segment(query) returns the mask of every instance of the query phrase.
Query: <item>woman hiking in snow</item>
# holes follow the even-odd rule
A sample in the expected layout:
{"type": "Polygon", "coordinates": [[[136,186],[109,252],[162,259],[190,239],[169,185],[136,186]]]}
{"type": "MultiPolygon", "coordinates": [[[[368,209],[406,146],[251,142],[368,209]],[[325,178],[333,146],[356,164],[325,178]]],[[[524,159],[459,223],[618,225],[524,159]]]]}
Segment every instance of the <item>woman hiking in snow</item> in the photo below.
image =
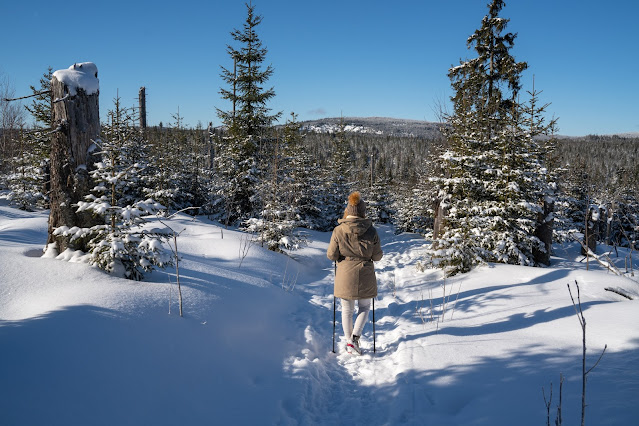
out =
{"type": "Polygon", "coordinates": [[[379,261],[383,254],[378,234],[372,223],[371,219],[366,218],[366,203],[362,200],[359,192],[352,192],[348,198],[348,204],[344,212],[344,217],[338,221],[339,225],[333,230],[327,253],[329,259],[337,262],[334,290],[334,296],[341,299],[343,332],[347,340],[346,349],[348,353],[354,353],[361,354],[359,340],[368,317],[370,310],[372,298],[377,297],[377,284],[373,261],[379,261]],[[353,325],[353,318],[356,300],[358,307],[357,317],[353,325]]]}

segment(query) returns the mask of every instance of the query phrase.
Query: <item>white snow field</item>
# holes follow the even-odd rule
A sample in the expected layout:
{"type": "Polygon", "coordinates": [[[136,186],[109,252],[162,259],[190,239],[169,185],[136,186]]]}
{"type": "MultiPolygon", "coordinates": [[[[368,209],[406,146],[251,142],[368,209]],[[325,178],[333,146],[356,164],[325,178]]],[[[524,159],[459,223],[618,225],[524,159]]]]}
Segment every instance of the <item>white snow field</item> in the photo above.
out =
{"type": "MultiPolygon", "coordinates": [[[[394,235],[392,227],[379,226],[385,257],[376,264],[380,293],[375,302],[376,354],[373,350],[372,321],[365,328],[362,357],[344,353],[337,310],[336,354],[332,354],[333,266],[325,254],[330,233],[310,232],[311,244],[288,257],[253,245],[240,266],[244,233],[222,228],[206,219],[181,216],[171,222],[176,230],[185,229],[178,238],[184,317],[178,315],[175,269],[155,272],[139,283],[105,274],[68,253],[63,260],[41,257],[47,236],[47,212],[26,213],[0,204],[0,425],[338,425],[546,425],[543,387],[548,398],[552,382],[551,425],[559,402],[559,374],[564,374],[562,409],[564,425],[580,424],[581,409],[582,332],[566,285],[578,282],[587,328],[587,369],[595,364],[605,344],[609,345],[599,365],[588,375],[586,425],[630,425],[639,420],[639,274],[619,278],[592,261],[588,271],[576,245],[556,246],[551,268],[490,265],[444,280],[439,271],[420,272],[416,267],[428,242],[414,234],[394,235]],[[633,301],[604,289],[613,288],[631,294],[633,301]]],[[[611,257],[625,272],[623,251],[611,257]]]]}

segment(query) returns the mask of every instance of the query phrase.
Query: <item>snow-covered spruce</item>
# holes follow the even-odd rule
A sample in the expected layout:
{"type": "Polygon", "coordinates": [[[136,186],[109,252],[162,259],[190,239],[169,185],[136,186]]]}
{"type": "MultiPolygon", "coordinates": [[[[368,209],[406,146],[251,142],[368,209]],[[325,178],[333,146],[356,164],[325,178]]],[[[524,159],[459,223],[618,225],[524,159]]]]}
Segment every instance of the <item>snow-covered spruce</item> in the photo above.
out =
{"type": "Polygon", "coordinates": [[[143,144],[138,131],[131,125],[132,117],[127,109],[120,109],[119,99],[116,99],[114,111],[109,111],[110,123],[103,127],[103,139],[95,142],[103,161],[96,162],[96,169],[90,174],[96,184],[91,193],[77,204],[77,212],[90,212],[102,219],[102,223],[92,227],[79,230],[60,228],[56,229],[53,234],[71,236],[71,240],[82,238],[87,242],[88,254],[88,261],[103,270],[135,280],[140,280],[145,272],[151,271],[155,266],[162,267],[172,264],[172,255],[164,249],[161,243],[169,237],[168,231],[156,230],[149,230],[143,227],[146,222],[145,216],[156,214],[166,208],[152,199],[140,199],[142,188],[140,184],[139,174],[144,168],[144,163],[136,161],[144,159],[143,144]]]}
{"type": "Polygon", "coordinates": [[[473,47],[478,56],[450,69],[449,75],[455,94],[453,98],[454,113],[447,118],[449,126],[445,131],[450,147],[440,155],[440,172],[432,178],[439,191],[438,198],[443,218],[430,254],[435,264],[443,268],[450,274],[469,271],[474,265],[486,262],[495,262],[522,265],[548,264],[550,256],[552,230],[548,213],[554,201],[555,185],[546,167],[543,153],[535,137],[552,129],[552,124],[544,126],[538,114],[534,89],[530,109],[519,103],[520,77],[528,65],[524,62],[516,62],[510,53],[516,35],[504,31],[509,20],[498,17],[504,2],[496,1],[489,5],[489,14],[468,41],[469,47],[473,47]],[[488,66],[499,62],[499,67],[488,66]]]}

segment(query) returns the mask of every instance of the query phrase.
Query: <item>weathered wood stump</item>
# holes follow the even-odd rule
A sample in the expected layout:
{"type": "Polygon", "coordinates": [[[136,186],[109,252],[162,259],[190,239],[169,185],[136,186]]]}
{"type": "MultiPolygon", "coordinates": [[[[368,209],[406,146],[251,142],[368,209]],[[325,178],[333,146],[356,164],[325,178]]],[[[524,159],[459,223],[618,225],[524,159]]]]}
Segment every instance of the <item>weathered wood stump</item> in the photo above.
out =
{"type": "Polygon", "coordinates": [[[50,209],[47,244],[57,243],[57,248],[61,252],[68,248],[85,250],[85,241],[80,240],[70,241],[70,236],[54,235],[55,229],[64,226],[69,228],[78,227],[91,227],[97,223],[88,213],[76,213],[76,203],[83,200],[93,187],[90,173],[94,167],[93,151],[100,132],[99,107],[99,85],[97,77],[97,67],[92,63],[75,64],[67,70],[56,71],[53,75],[51,86],[53,101],[53,126],[57,130],[53,132],[50,159],[50,174],[51,178],[50,209]]]}

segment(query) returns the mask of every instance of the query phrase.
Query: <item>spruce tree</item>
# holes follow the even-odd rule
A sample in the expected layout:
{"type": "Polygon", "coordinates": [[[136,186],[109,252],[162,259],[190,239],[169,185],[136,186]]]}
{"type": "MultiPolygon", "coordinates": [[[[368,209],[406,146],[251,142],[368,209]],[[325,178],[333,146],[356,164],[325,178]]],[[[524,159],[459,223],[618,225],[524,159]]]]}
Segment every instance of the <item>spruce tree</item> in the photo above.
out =
{"type": "Polygon", "coordinates": [[[53,70],[50,66],[40,79],[40,87],[30,86],[30,88],[34,96],[31,102],[31,105],[26,106],[27,111],[31,114],[35,121],[37,128],[49,128],[52,124],[52,100],[50,92],[51,86],[51,81],[53,74],[53,70]]]}
{"type": "Polygon", "coordinates": [[[352,178],[353,170],[353,157],[349,142],[347,139],[343,117],[340,121],[339,131],[336,136],[332,138],[331,150],[329,160],[323,174],[323,184],[318,190],[317,197],[323,219],[324,219],[320,225],[320,230],[329,230],[337,225],[337,220],[342,218],[346,203],[347,198],[353,188],[353,182],[352,178]]]}
{"type": "Polygon", "coordinates": [[[146,196],[159,202],[169,210],[175,211],[187,207],[192,207],[194,199],[192,175],[198,171],[193,170],[194,166],[193,158],[194,154],[191,149],[188,132],[184,127],[183,117],[179,114],[179,107],[177,113],[172,115],[173,121],[168,127],[160,126],[158,137],[153,141],[150,153],[150,162],[155,166],[152,170],[148,169],[144,174],[146,196]]]}
{"type": "Polygon", "coordinates": [[[168,237],[167,233],[143,228],[146,221],[145,217],[164,209],[162,205],[151,199],[140,198],[143,192],[140,178],[147,167],[144,151],[146,147],[145,141],[140,138],[141,132],[134,127],[135,119],[131,109],[121,108],[119,98],[115,98],[115,110],[108,112],[109,122],[103,125],[101,140],[96,142],[102,160],[96,164],[96,168],[92,173],[92,177],[96,184],[91,193],[78,203],[78,212],[87,211],[102,219],[100,224],[89,228],[58,228],[55,233],[87,241],[89,262],[103,270],[135,280],[142,280],[144,271],[151,271],[155,266],[163,267],[172,263],[172,256],[165,251],[162,244],[168,237]]]}
{"type": "Polygon", "coordinates": [[[257,234],[258,241],[266,245],[271,250],[281,252],[285,249],[295,249],[306,243],[306,236],[296,229],[303,225],[303,218],[307,211],[310,200],[310,174],[311,170],[305,155],[301,149],[301,136],[299,132],[300,125],[297,121],[295,114],[291,114],[291,118],[277,136],[271,146],[271,151],[268,156],[269,160],[269,166],[265,171],[259,189],[262,196],[263,207],[259,218],[250,218],[246,224],[246,229],[257,234]]]}
{"type": "Polygon", "coordinates": [[[523,120],[522,127],[527,130],[527,136],[529,159],[526,163],[533,186],[532,196],[537,199],[540,210],[537,215],[535,234],[540,240],[543,245],[540,249],[534,249],[534,261],[539,264],[549,265],[553,239],[555,235],[555,206],[558,195],[557,183],[562,170],[559,166],[556,152],[557,148],[557,140],[554,134],[558,131],[556,118],[547,121],[545,116],[550,103],[540,104],[540,96],[542,92],[536,90],[533,76],[532,89],[526,92],[529,96],[528,102],[519,105],[523,120]]]}
{"type": "Polygon", "coordinates": [[[195,129],[189,130],[189,147],[187,155],[188,159],[187,172],[187,182],[190,193],[192,197],[191,202],[191,206],[200,208],[200,212],[205,212],[210,201],[209,192],[213,175],[211,164],[212,159],[206,131],[202,128],[202,124],[199,122],[195,129]]]}
{"type": "Polygon", "coordinates": [[[23,210],[32,211],[36,208],[46,208],[48,198],[45,192],[46,184],[46,176],[45,172],[47,164],[46,158],[48,146],[47,141],[40,132],[32,131],[28,131],[22,127],[17,137],[17,149],[18,155],[13,158],[13,170],[7,177],[7,183],[10,191],[8,197],[10,203],[23,210]]]}
{"type": "Polygon", "coordinates": [[[442,225],[442,233],[433,243],[433,259],[450,273],[468,271],[473,265],[484,262],[497,262],[526,265],[536,265],[534,252],[546,249],[535,234],[542,209],[541,198],[549,184],[539,147],[526,123],[518,98],[521,74],[527,67],[526,62],[516,62],[510,51],[514,44],[516,34],[504,33],[509,20],[500,17],[499,13],[505,4],[502,0],[494,0],[488,5],[489,13],[482,21],[482,26],[468,38],[468,47],[474,49],[478,57],[465,61],[448,71],[454,93],[452,97],[454,112],[447,119],[449,125],[445,132],[449,145],[448,150],[440,157],[443,174],[436,180],[439,190],[440,205],[445,215],[442,225]]]}
{"type": "Polygon", "coordinates": [[[362,184],[362,192],[367,204],[367,217],[371,219],[374,223],[390,223],[395,212],[392,206],[393,202],[390,187],[390,181],[383,172],[376,172],[375,167],[380,162],[375,160],[379,157],[379,150],[373,146],[367,154],[367,167],[363,169],[367,175],[365,179],[359,179],[362,184]],[[364,188],[364,182],[368,182],[368,188],[364,188]]]}
{"type": "Polygon", "coordinates": [[[320,185],[320,169],[318,164],[308,153],[303,144],[304,136],[301,132],[301,126],[297,119],[297,115],[291,112],[291,117],[287,122],[283,130],[282,137],[284,145],[285,166],[281,177],[286,183],[286,198],[290,200],[292,214],[299,226],[317,230],[317,224],[321,217],[321,211],[316,204],[315,191],[320,185]]]}
{"type": "Polygon", "coordinates": [[[234,64],[232,71],[223,67],[221,76],[229,87],[220,89],[222,98],[231,102],[233,108],[228,111],[217,109],[218,115],[227,129],[227,134],[221,141],[217,148],[216,167],[220,177],[221,186],[217,192],[225,198],[226,223],[235,223],[239,220],[245,219],[259,211],[260,205],[259,198],[254,189],[259,179],[259,157],[261,145],[266,142],[266,132],[280,114],[271,114],[267,104],[270,99],[275,96],[274,88],[264,89],[263,87],[273,73],[272,66],[263,67],[267,52],[255,30],[263,18],[255,13],[255,7],[251,4],[247,4],[247,17],[242,29],[236,29],[230,34],[240,47],[227,46],[227,51],[234,64]]]}
{"type": "Polygon", "coordinates": [[[364,190],[363,191],[364,196],[367,203],[367,217],[376,223],[390,223],[396,212],[393,207],[393,202],[390,185],[387,179],[379,178],[381,179],[376,180],[371,187],[364,190]]]}
{"type": "Polygon", "coordinates": [[[30,105],[24,106],[31,115],[35,124],[33,129],[28,129],[23,126],[18,134],[16,146],[17,154],[12,160],[14,168],[7,178],[8,185],[10,190],[9,197],[12,203],[25,210],[32,210],[38,207],[43,208],[48,208],[49,155],[51,142],[50,137],[52,122],[52,110],[50,89],[53,68],[49,67],[47,72],[40,78],[40,87],[29,86],[34,95],[30,105]]]}
{"type": "Polygon", "coordinates": [[[482,19],[482,25],[467,39],[467,47],[475,50],[477,57],[460,63],[460,65],[450,69],[448,74],[455,93],[452,98],[455,116],[460,119],[470,119],[465,114],[470,113],[477,131],[481,133],[481,139],[488,144],[491,137],[499,131],[507,122],[521,87],[520,80],[521,73],[528,67],[526,62],[516,62],[510,52],[517,35],[510,32],[503,34],[509,21],[498,15],[506,3],[502,0],[494,0],[488,5],[489,13],[482,19]]]}
{"type": "Polygon", "coordinates": [[[433,221],[432,203],[433,199],[433,186],[429,181],[427,176],[420,174],[420,177],[416,183],[408,182],[398,184],[395,189],[396,195],[393,201],[395,233],[410,232],[426,235],[432,227],[433,221]]]}

